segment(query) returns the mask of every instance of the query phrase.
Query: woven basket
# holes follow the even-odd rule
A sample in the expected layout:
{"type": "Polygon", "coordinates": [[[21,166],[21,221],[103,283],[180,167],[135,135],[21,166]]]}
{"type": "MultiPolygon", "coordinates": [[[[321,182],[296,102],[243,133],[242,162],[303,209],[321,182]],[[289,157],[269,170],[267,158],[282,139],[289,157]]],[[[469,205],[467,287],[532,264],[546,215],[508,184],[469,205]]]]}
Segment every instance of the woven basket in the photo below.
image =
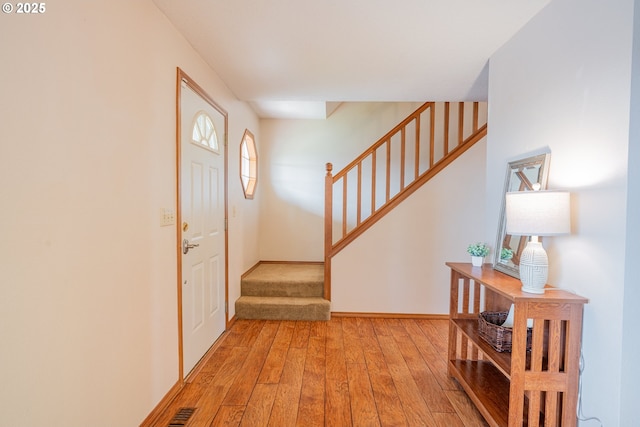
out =
{"type": "MultiPolygon", "coordinates": [[[[479,314],[479,331],[480,337],[490,344],[497,352],[511,352],[512,346],[512,328],[508,328],[500,326],[507,318],[508,312],[490,312],[486,311],[479,314]]],[[[531,328],[527,328],[527,351],[531,351],[531,340],[532,332],[531,328]]]]}

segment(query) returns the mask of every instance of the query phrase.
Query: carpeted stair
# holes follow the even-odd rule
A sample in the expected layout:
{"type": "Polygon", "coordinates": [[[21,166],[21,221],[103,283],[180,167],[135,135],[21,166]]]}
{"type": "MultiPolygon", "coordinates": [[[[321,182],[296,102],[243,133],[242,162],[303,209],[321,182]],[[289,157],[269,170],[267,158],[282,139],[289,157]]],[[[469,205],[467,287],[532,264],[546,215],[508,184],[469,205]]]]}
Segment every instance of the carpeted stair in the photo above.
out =
{"type": "Polygon", "coordinates": [[[330,302],[323,298],[324,280],[324,266],[319,263],[289,263],[263,262],[242,277],[241,284],[241,297],[235,302],[236,318],[241,319],[297,320],[330,320],[330,302]]]}

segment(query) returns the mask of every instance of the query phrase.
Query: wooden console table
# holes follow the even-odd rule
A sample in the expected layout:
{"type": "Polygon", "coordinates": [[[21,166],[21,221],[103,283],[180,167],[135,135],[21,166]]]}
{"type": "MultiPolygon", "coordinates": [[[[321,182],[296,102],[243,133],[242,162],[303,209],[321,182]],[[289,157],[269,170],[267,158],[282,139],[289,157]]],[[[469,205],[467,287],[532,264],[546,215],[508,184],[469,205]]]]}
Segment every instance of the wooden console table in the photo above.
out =
{"type": "Polygon", "coordinates": [[[576,410],[577,406],[583,308],[588,300],[572,293],[548,286],[546,292],[540,295],[522,292],[519,280],[494,270],[487,264],[480,268],[467,263],[445,263],[451,270],[451,280],[448,373],[459,382],[491,427],[572,427],[577,425],[576,410]],[[483,311],[508,311],[513,302],[515,310],[512,334],[512,352],[498,352],[478,334],[478,316],[483,311]],[[527,351],[527,319],[533,319],[531,351],[527,351]]]}

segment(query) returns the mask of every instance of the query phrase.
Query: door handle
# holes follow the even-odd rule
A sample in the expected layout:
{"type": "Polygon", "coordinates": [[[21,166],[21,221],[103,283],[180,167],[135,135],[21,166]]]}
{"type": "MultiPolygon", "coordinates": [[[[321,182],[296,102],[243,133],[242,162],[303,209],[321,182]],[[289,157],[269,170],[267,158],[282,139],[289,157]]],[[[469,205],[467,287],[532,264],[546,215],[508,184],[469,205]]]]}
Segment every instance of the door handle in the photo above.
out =
{"type": "Polygon", "coordinates": [[[183,239],[182,246],[182,248],[183,254],[187,254],[190,249],[197,247],[199,247],[199,244],[190,244],[188,239],[183,239]]]}

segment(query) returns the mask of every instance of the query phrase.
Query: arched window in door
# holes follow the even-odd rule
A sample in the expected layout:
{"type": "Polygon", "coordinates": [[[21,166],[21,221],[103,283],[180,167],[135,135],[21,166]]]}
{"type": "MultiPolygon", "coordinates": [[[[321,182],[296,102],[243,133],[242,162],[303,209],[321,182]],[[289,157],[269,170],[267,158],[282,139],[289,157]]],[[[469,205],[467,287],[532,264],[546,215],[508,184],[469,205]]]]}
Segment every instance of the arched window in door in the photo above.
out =
{"type": "Polygon", "coordinates": [[[255,141],[253,134],[249,130],[245,130],[240,146],[240,176],[244,192],[245,198],[252,199],[255,192],[257,181],[257,155],[255,141]]]}
{"type": "Polygon", "coordinates": [[[211,119],[207,113],[203,111],[199,111],[195,116],[192,129],[192,142],[201,145],[201,146],[217,153],[219,152],[219,149],[217,133],[214,125],[211,119]]]}

